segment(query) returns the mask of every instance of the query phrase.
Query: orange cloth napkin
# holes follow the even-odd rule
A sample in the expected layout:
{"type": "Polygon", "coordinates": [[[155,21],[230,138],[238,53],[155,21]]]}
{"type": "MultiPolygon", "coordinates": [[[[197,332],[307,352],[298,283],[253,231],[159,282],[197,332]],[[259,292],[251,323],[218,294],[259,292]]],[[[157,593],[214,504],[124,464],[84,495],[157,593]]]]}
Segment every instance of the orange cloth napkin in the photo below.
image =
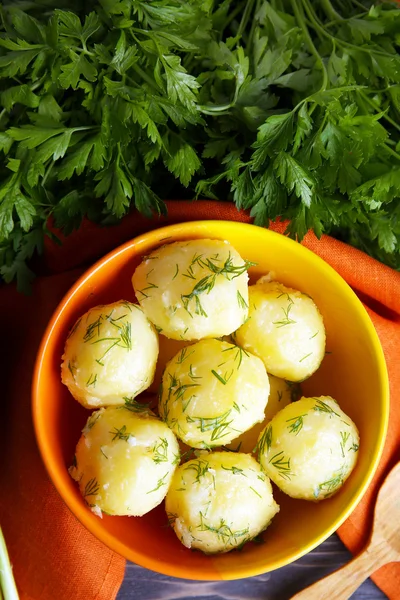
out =
{"type": "MultiPolygon", "coordinates": [[[[36,446],[31,418],[30,399],[31,378],[36,352],[46,324],[57,304],[85,267],[118,245],[144,231],[169,223],[201,219],[232,220],[250,222],[248,215],[239,212],[230,204],[207,201],[194,202],[168,202],[169,218],[148,220],[136,214],[129,215],[117,226],[105,229],[85,221],[80,230],[72,234],[61,247],[47,240],[45,255],[40,265],[41,276],[35,281],[33,294],[30,298],[18,294],[12,285],[0,288],[0,324],[3,342],[0,366],[3,388],[0,410],[3,433],[0,439],[0,522],[3,528],[22,600],[111,600],[115,598],[124,575],[125,561],[98,541],[79,524],[63,503],[47,477],[36,446]]],[[[363,500],[339,531],[341,538],[354,553],[366,542],[377,489],[387,471],[400,457],[400,274],[378,263],[361,252],[327,236],[318,241],[313,234],[308,234],[303,243],[333,266],[357,292],[365,304],[381,339],[389,371],[392,399],[389,431],[383,457],[373,482],[363,500]]],[[[384,566],[373,578],[390,599],[398,600],[400,587],[400,564],[384,566]]],[[[278,223],[270,228],[282,233],[285,225],[278,223]]]]}

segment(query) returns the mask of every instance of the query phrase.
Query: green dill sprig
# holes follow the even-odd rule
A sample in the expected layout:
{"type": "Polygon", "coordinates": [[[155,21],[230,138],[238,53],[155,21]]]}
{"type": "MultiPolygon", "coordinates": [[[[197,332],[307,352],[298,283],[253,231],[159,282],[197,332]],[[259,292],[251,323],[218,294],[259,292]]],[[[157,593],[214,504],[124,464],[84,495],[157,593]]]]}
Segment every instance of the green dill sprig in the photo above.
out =
{"type": "MultiPolygon", "coordinates": [[[[195,302],[194,313],[206,317],[208,316],[203,307],[199,296],[203,294],[209,294],[214,287],[218,276],[222,276],[230,281],[246,272],[249,268],[257,264],[246,260],[242,265],[234,265],[230,252],[228,257],[222,265],[217,264],[221,260],[211,257],[204,260],[200,257],[203,255],[195,256],[185,276],[195,280],[193,265],[196,264],[203,269],[208,269],[212,273],[201,278],[194,286],[190,293],[181,295],[183,307],[192,318],[192,309],[188,308],[193,298],[195,302]]],[[[242,302],[246,304],[243,298],[241,297],[242,302]]]]}
{"type": "Polygon", "coordinates": [[[254,450],[259,456],[264,454],[270,450],[272,443],[272,436],[273,432],[271,423],[265,429],[262,434],[262,435],[258,441],[256,446],[254,450]]]}
{"type": "Polygon", "coordinates": [[[206,523],[204,516],[202,512],[200,512],[200,525],[196,528],[202,531],[208,531],[215,534],[220,542],[224,544],[227,547],[231,545],[237,545],[236,543],[238,539],[248,535],[249,531],[249,527],[245,528],[241,530],[234,531],[226,522],[222,517],[218,526],[213,526],[206,523]]]}
{"type": "Polygon", "coordinates": [[[280,477],[286,480],[290,480],[293,475],[290,465],[290,458],[285,458],[283,450],[273,455],[269,461],[270,464],[276,468],[279,472],[280,477]]]}
{"type": "Polygon", "coordinates": [[[134,413],[147,413],[151,412],[150,405],[151,407],[151,402],[146,403],[137,401],[134,397],[123,397],[124,402],[125,402],[124,406],[120,407],[121,408],[126,409],[134,413]]]}
{"type": "Polygon", "coordinates": [[[112,441],[118,440],[122,440],[127,442],[130,438],[131,437],[133,437],[132,434],[127,431],[127,429],[126,425],[124,425],[120,428],[114,427],[114,429],[108,433],[112,435],[112,441]]]}
{"type": "Polygon", "coordinates": [[[290,433],[294,433],[296,436],[300,432],[303,427],[304,421],[303,423],[303,418],[309,413],[305,413],[305,414],[286,420],[287,424],[289,422],[288,429],[290,433]]]}
{"type": "Polygon", "coordinates": [[[168,476],[168,473],[164,473],[166,474],[158,480],[156,487],[151,490],[150,490],[146,493],[149,494],[157,491],[162,487],[168,483],[165,481],[168,476]]]}
{"type": "Polygon", "coordinates": [[[99,317],[94,321],[87,326],[83,339],[84,343],[91,342],[93,338],[97,337],[97,339],[100,335],[100,333],[101,325],[103,321],[103,315],[99,315],[99,317]]]}
{"type": "Polygon", "coordinates": [[[135,289],[136,296],[138,293],[142,295],[141,296],[140,300],[148,299],[152,296],[146,292],[153,289],[158,289],[158,287],[160,287],[153,283],[148,282],[148,285],[140,290],[139,289],[135,289]]]}
{"type": "Polygon", "coordinates": [[[318,485],[314,492],[314,497],[317,498],[323,493],[325,498],[333,495],[342,485],[344,481],[344,467],[343,467],[328,480],[325,481],[318,485]]]}
{"type": "Polygon", "coordinates": [[[341,430],[340,434],[341,440],[340,445],[341,449],[342,457],[345,458],[345,448],[348,440],[350,436],[350,433],[348,432],[342,432],[341,430]]]}
{"type": "Polygon", "coordinates": [[[250,355],[246,350],[239,346],[231,345],[229,347],[222,350],[223,353],[235,351],[234,361],[238,361],[237,368],[238,369],[239,369],[242,363],[243,359],[244,356],[249,357],[250,355]]]}
{"type": "Polygon", "coordinates": [[[232,376],[234,372],[233,369],[229,374],[226,371],[224,375],[221,375],[213,369],[212,368],[211,372],[217,379],[218,381],[224,385],[225,385],[228,383],[232,376]]]}
{"type": "Polygon", "coordinates": [[[245,477],[247,477],[246,473],[244,473],[244,470],[240,468],[234,466],[230,467],[225,467],[225,466],[221,464],[221,468],[224,470],[232,472],[235,475],[239,474],[245,477]]]}
{"type": "Polygon", "coordinates": [[[244,310],[247,310],[248,308],[248,304],[244,299],[239,290],[237,290],[237,299],[239,307],[240,308],[244,310]]]}
{"type": "Polygon", "coordinates": [[[75,323],[71,329],[70,330],[68,334],[67,339],[68,339],[75,333],[79,326],[81,322],[82,318],[81,316],[75,323]]]}
{"type": "Polygon", "coordinates": [[[284,318],[278,321],[274,321],[273,323],[277,328],[281,328],[289,325],[296,324],[296,321],[292,319],[289,315],[293,304],[288,304],[287,308],[281,307],[281,311],[282,310],[284,314],[284,318]]]}
{"type": "Polygon", "coordinates": [[[168,462],[168,440],[165,438],[159,438],[155,443],[151,450],[153,454],[153,461],[157,464],[164,462],[168,462]]]}
{"type": "Polygon", "coordinates": [[[86,483],[83,494],[84,498],[91,496],[97,495],[100,489],[99,483],[98,482],[95,477],[93,477],[86,483]]]}
{"type": "Polygon", "coordinates": [[[92,372],[86,383],[86,387],[91,387],[91,386],[95,387],[97,382],[97,374],[94,374],[92,372]]]}
{"type": "Polygon", "coordinates": [[[216,417],[195,417],[187,416],[186,419],[188,423],[194,423],[198,424],[197,427],[203,433],[212,431],[211,432],[210,442],[216,442],[230,433],[232,429],[230,426],[233,420],[227,421],[231,413],[231,409],[224,413],[216,417]]]}
{"type": "Polygon", "coordinates": [[[194,350],[189,346],[182,348],[176,359],[176,364],[180,365],[190,356],[194,353],[194,350]],[[191,350],[191,352],[188,351],[191,350]]]}
{"type": "Polygon", "coordinates": [[[314,408],[314,411],[329,414],[330,416],[335,415],[339,417],[341,416],[336,412],[326,403],[319,398],[313,397],[316,401],[314,408]]]}
{"type": "MultiPolygon", "coordinates": [[[[197,460],[192,460],[185,466],[184,471],[194,471],[195,475],[194,481],[199,484],[206,474],[210,472],[209,462],[203,459],[199,459],[197,460]]],[[[212,477],[213,481],[213,485],[215,488],[215,478],[213,473],[211,472],[212,477]]]]}

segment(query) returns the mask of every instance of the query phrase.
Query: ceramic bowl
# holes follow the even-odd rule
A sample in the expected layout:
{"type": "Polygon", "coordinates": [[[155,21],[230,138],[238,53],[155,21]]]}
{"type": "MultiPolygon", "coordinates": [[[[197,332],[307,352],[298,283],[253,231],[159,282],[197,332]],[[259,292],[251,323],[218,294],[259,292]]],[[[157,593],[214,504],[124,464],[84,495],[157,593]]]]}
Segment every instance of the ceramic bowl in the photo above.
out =
{"type": "Polygon", "coordinates": [[[310,551],[336,530],[356,506],[369,484],[379,461],[385,438],[389,407],[387,370],[379,340],[368,314],[355,294],[341,277],[325,262],[311,251],[282,235],[252,225],[221,221],[198,221],[164,227],[140,236],[116,249],[94,265],[76,282],[57,308],[46,330],[38,354],[33,383],[33,415],[38,444],[48,473],[64,501],[84,526],[109,547],[135,563],[161,573],[178,577],[202,580],[234,579],[261,574],[288,564],[310,551]],[[135,300],[130,277],[143,256],[165,243],[196,238],[210,238],[228,240],[244,258],[258,264],[248,272],[253,283],[261,274],[273,271],[277,280],[310,294],[323,315],[327,334],[327,353],[319,370],[302,385],[305,396],[332,395],[359,428],[361,441],[357,466],[339,493],[330,499],[317,503],[294,500],[276,490],[275,496],[282,509],[263,536],[264,544],[249,543],[242,550],[219,555],[209,556],[186,549],[168,526],[163,504],[142,518],[105,516],[101,519],[91,512],[82,499],[77,486],[68,473],[76,444],[89,413],[72,398],[60,378],[61,357],[67,333],[79,316],[93,306],[123,299],[135,300]]]}

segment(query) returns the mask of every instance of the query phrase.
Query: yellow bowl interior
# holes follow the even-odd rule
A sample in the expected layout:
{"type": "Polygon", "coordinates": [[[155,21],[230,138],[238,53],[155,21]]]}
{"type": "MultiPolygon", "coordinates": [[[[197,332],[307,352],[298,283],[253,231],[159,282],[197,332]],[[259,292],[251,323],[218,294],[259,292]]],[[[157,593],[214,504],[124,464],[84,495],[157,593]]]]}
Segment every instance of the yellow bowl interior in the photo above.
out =
{"type": "Polygon", "coordinates": [[[325,262],[309,250],[281,235],[251,225],[221,221],[201,221],[168,226],[143,235],[118,248],[100,261],[79,279],[58,307],[45,333],[38,355],[33,385],[33,416],[39,446],[45,464],[55,486],[73,513],[92,533],[117,552],[140,565],[168,575],[196,579],[233,579],[260,574],[285,565],[300,557],[327,538],[347,517],[363,495],[377,466],[383,446],[387,425],[389,404],[386,366],[377,334],[363,306],[344,280],[325,262]],[[77,318],[92,306],[122,299],[135,300],[130,278],[142,256],[164,243],[195,238],[228,239],[244,258],[259,264],[250,270],[251,282],[272,270],[279,281],[305,292],[313,298],[323,315],[327,334],[327,354],[318,372],[302,385],[306,396],[332,395],[356,423],[361,437],[358,465],[340,492],[331,499],[318,503],[293,500],[276,490],[276,498],[282,509],[265,533],[263,544],[248,543],[243,550],[211,557],[184,548],[170,529],[162,505],[142,518],[108,517],[98,518],[87,508],[67,470],[71,462],[80,433],[89,413],[72,398],[60,379],[60,363],[66,334],[77,318]]]}

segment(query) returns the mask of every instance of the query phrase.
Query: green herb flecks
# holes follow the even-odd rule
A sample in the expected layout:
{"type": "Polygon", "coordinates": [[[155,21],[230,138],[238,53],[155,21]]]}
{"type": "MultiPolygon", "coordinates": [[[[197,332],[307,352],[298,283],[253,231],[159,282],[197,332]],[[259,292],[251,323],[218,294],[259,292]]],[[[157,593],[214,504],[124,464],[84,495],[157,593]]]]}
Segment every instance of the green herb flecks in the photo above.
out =
{"type": "MultiPolygon", "coordinates": [[[[185,466],[184,471],[194,471],[195,477],[195,482],[199,484],[206,474],[210,472],[209,462],[202,459],[192,460],[185,466]]],[[[215,478],[212,472],[211,474],[213,479],[213,487],[215,487],[215,478]]]]}
{"type": "Polygon", "coordinates": [[[84,435],[88,433],[94,426],[100,417],[103,411],[99,410],[92,413],[88,419],[82,431],[84,435]]]}
{"type": "Polygon", "coordinates": [[[224,413],[216,417],[211,417],[207,418],[203,417],[197,417],[187,416],[186,419],[188,423],[194,423],[199,430],[203,433],[207,432],[211,432],[210,441],[215,443],[230,433],[232,429],[230,426],[233,420],[234,419],[228,420],[232,410],[229,410],[224,413]]]}
{"type": "Polygon", "coordinates": [[[153,283],[148,282],[148,285],[140,290],[135,290],[135,293],[141,295],[140,300],[149,299],[151,296],[148,292],[153,289],[158,289],[159,286],[158,286],[153,283]]]}
{"type": "Polygon", "coordinates": [[[87,326],[83,339],[84,343],[91,342],[94,338],[98,338],[100,335],[100,331],[101,325],[103,321],[103,315],[100,315],[98,318],[87,326]]]}
{"type": "Polygon", "coordinates": [[[127,442],[132,436],[133,438],[132,434],[127,431],[127,429],[126,425],[123,425],[119,430],[116,426],[112,431],[108,432],[110,433],[112,437],[112,441],[119,440],[125,441],[127,442]]]}
{"type": "Polygon", "coordinates": [[[300,359],[299,360],[300,363],[304,361],[311,356],[312,356],[313,352],[311,352],[305,355],[300,359]]]}
{"type": "Polygon", "coordinates": [[[76,358],[73,359],[68,361],[68,366],[67,364],[68,369],[72,376],[75,382],[76,371],[77,373],[77,368],[76,363],[77,365],[76,358]]]}
{"type": "Polygon", "coordinates": [[[135,398],[124,397],[123,399],[125,403],[121,408],[129,410],[130,412],[137,413],[147,413],[151,412],[150,410],[151,402],[147,403],[137,401],[135,398]]]}
{"type": "Polygon", "coordinates": [[[229,373],[227,372],[223,374],[225,375],[221,375],[218,373],[213,369],[212,368],[211,372],[218,380],[218,381],[224,385],[226,385],[229,381],[232,376],[234,371],[233,370],[229,373]]]}
{"type": "Polygon", "coordinates": [[[86,383],[86,387],[95,387],[97,382],[97,374],[93,374],[93,372],[88,379],[86,383]]]}
{"type": "Polygon", "coordinates": [[[345,449],[348,439],[349,441],[350,433],[348,432],[342,432],[341,430],[340,434],[341,440],[340,445],[341,449],[342,457],[345,458],[345,449]]]}
{"type": "Polygon", "coordinates": [[[339,417],[341,416],[336,412],[326,403],[319,398],[314,398],[316,401],[314,408],[314,411],[329,414],[330,416],[335,415],[339,417]]]}
{"type": "Polygon", "coordinates": [[[152,448],[153,457],[153,461],[157,464],[163,462],[168,462],[168,440],[165,438],[159,438],[152,448]]]}
{"type": "Polygon", "coordinates": [[[84,498],[91,496],[97,495],[100,489],[99,483],[96,479],[96,478],[92,478],[86,483],[83,494],[84,498]]]}
{"type": "Polygon", "coordinates": [[[162,487],[167,484],[166,479],[168,477],[168,473],[165,474],[165,475],[158,480],[156,487],[151,490],[150,490],[146,493],[149,494],[157,491],[162,487]]]}
{"type": "Polygon", "coordinates": [[[343,477],[343,469],[341,469],[328,480],[321,483],[314,491],[314,497],[318,499],[322,492],[325,498],[330,496],[334,494],[342,485],[344,480],[343,477]]]}
{"type": "Polygon", "coordinates": [[[193,351],[190,346],[183,348],[178,355],[176,359],[176,364],[181,364],[190,356],[194,353],[194,349],[193,351]]]}
{"type": "Polygon", "coordinates": [[[284,318],[278,321],[274,321],[273,323],[277,328],[281,328],[285,326],[291,325],[296,323],[296,321],[291,318],[290,317],[290,312],[293,305],[294,304],[290,304],[285,308],[281,307],[281,311],[282,310],[284,314],[284,318]]]}
{"type": "Polygon", "coordinates": [[[299,383],[290,382],[285,380],[285,383],[287,387],[287,391],[289,392],[290,396],[291,402],[295,402],[296,401],[302,396],[302,392],[301,387],[299,383]]]}
{"type": "Polygon", "coordinates": [[[75,333],[79,326],[81,322],[82,318],[79,318],[75,323],[69,332],[67,338],[68,339],[75,333]]]}
{"type": "Polygon", "coordinates": [[[105,453],[102,446],[101,445],[100,450],[101,454],[108,460],[109,458],[105,453]]]}
{"type": "Polygon", "coordinates": [[[262,498],[262,497],[254,488],[250,486],[250,488],[248,488],[254,492],[252,493],[255,493],[261,500],[262,498]]]}
{"type": "Polygon", "coordinates": [[[272,456],[269,462],[273,466],[279,471],[279,476],[286,480],[290,480],[293,475],[291,471],[290,462],[290,458],[285,458],[283,450],[272,456]]]}
{"type": "Polygon", "coordinates": [[[303,423],[303,418],[308,415],[307,414],[306,412],[305,414],[286,420],[287,424],[289,422],[288,429],[290,433],[294,433],[296,436],[300,432],[303,427],[304,421],[303,423]]]}
{"type": "Polygon", "coordinates": [[[240,530],[234,530],[227,524],[225,520],[221,518],[220,522],[218,526],[209,525],[206,521],[204,515],[200,511],[200,525],[196,528],[202,531],[208,531],[213,533],[217,536],[218,540],[222,543],[227,547],[232,545],[233,546],[237,546],[237,540],[244,537],[250,532],[248,527],[244,529],[240,530]]]}
{"type": "Polygon", "coordinates": [[[222,351],[223,353],[230,352],[235,352],[234,360],[237,361],[237,369],[239,369],[242,363],[243,359],[244,356],[248,357],[250,356],[248,352],[240,346],[231,345],[223,350],[222,351]]]}
{"type": "Polygon", "coordinates": [[[247,477],[247,475],[245,474],[243,469],[235,467],[236,466],[229,467],[225,467],[225,466],[221,464],[221,468],[224,470],[232,472],[235,475],[241,475],[245,477],[247,477]]]}
{"type": "Polygon", "coordinates": [[[271,423],[265,429],[260,437],[256,446],[255,451],[259,456],[263,455],[268,452],[271,447],[272,443],[272,436],[273,432],[271,423]]]}
{"type": "Polygon", "coordinates": [[[237,299],[239,307],[240,308],[244,310],[248,309],[248,305],[246,301],[244,299],[239,290],[237,290],[237,299]]]}

